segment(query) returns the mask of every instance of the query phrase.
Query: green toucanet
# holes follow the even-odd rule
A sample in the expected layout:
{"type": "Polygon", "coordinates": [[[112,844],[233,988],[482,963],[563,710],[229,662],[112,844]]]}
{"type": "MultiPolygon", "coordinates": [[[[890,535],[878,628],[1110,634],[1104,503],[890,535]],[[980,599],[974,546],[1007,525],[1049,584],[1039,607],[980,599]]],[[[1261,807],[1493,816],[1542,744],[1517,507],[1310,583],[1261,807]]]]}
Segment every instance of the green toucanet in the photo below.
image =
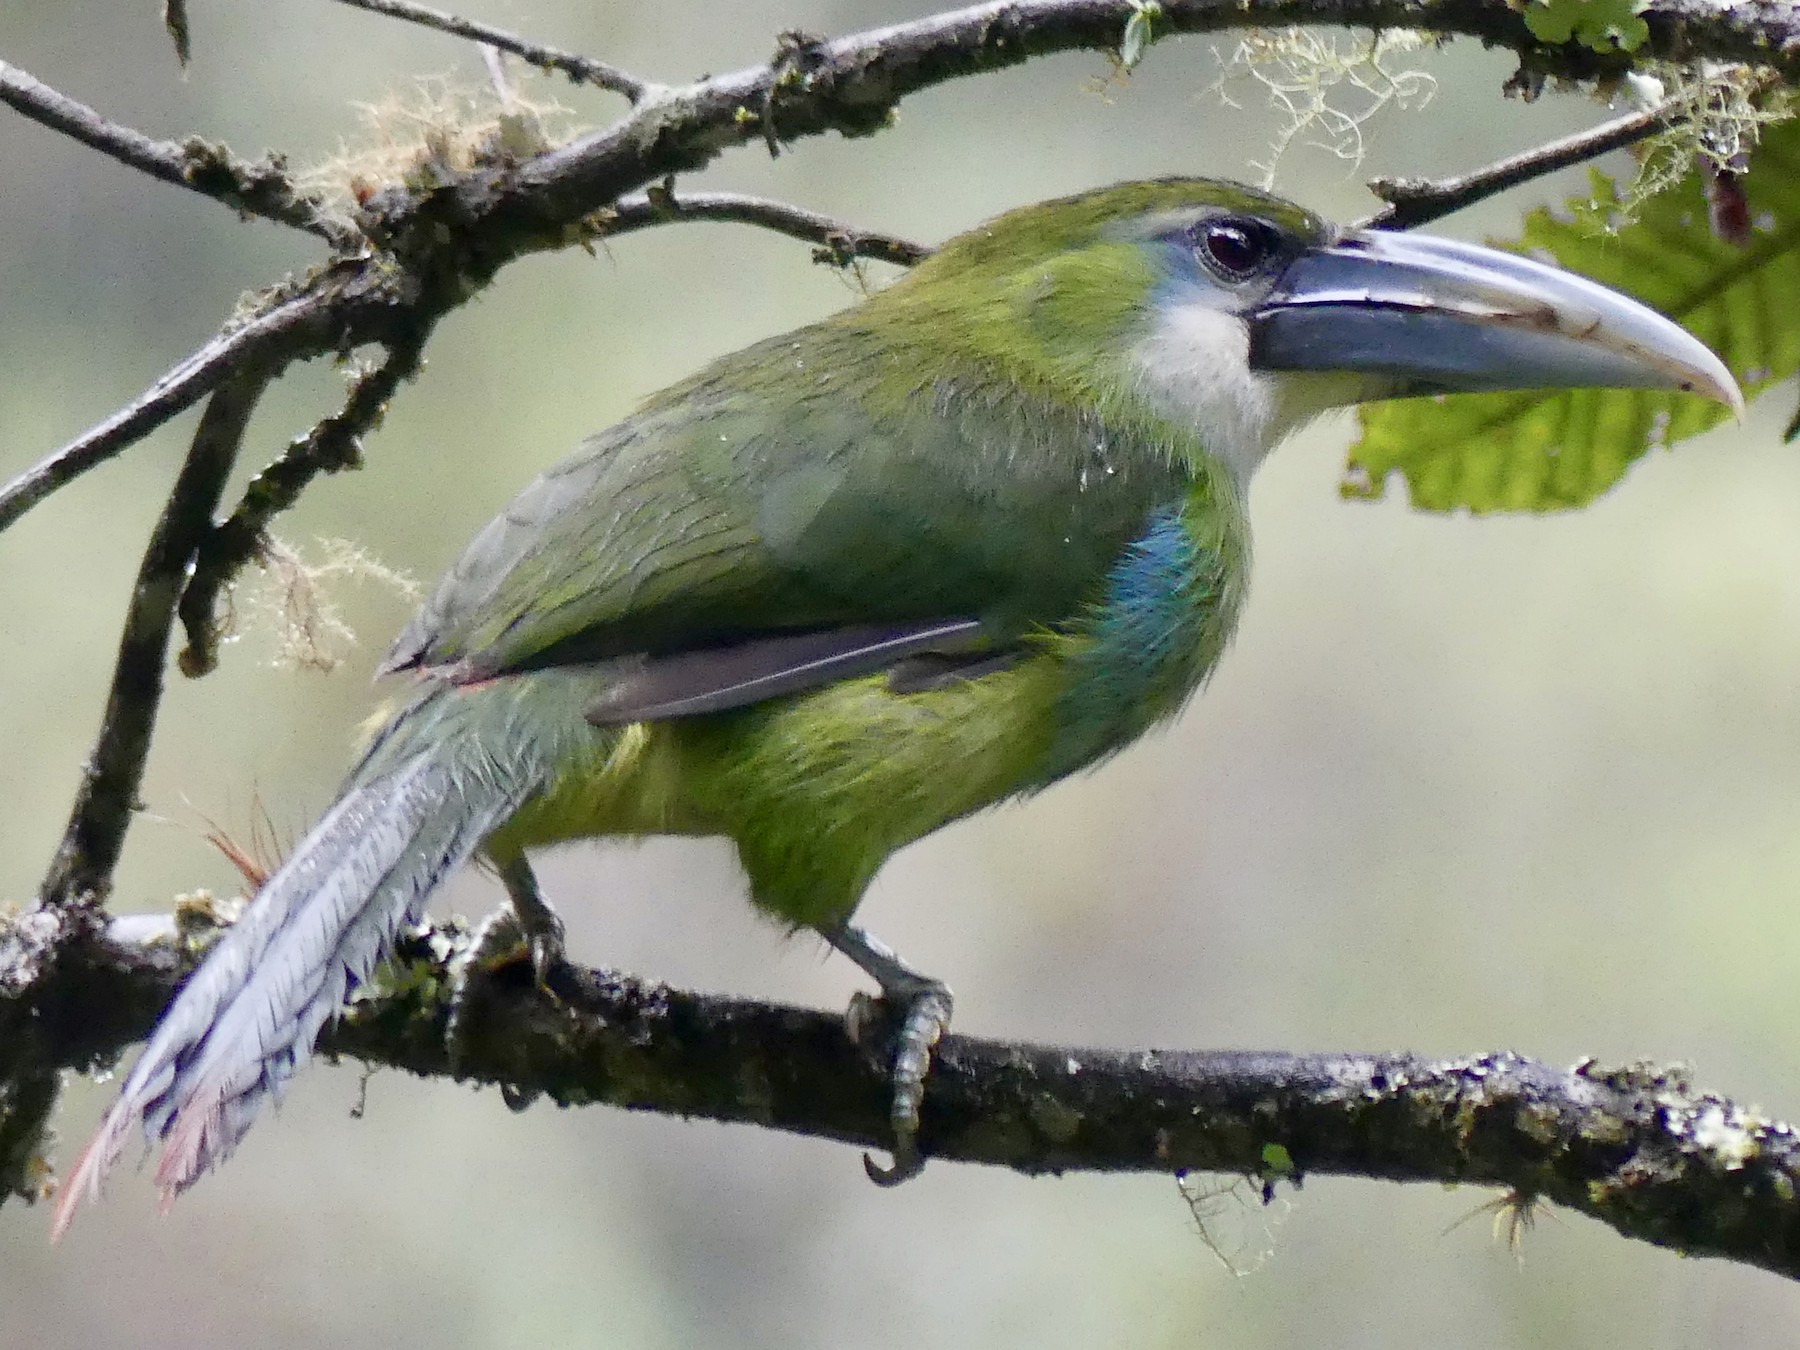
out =
{"type": "Polygon", "coordinates": [[[1245,502],[1249,476],[1278,441],[1321,410],[1371,399],[1456,391],[1592,385],[1680,388],[1742,406],[1733,378],[1705,347],[1666,319],[1600,286],[1519,256],[1427,237],[1336,229],[1288,202],[1220,182],[1176,179],[1125,184],[1017,210],[954,240],[889,288],[831,318],[733,354],[658,396],[529,485],[472,543],[394,646],[384,667],[413,681],[336,800],[170,1005],[63,1191],[59,1228],[137,1130],[166,1142],[156,1180],[172,1196],[230,1153],[262,1104],[307,1059],[317,1032],[451,870],[478,853],[499,870],[540,973],[557,954],[561,929],[533,885],[530,850],[585,836],[721,835],[734,840],[754,903],[783,924],[814,929],[869,973],[904,1014],[895,1052],[892,1178],[918,1169],[917,1113],[931,1048],[950,1019],[950,994],[850,924],[861,895],[886,857],[941,825],[1094,764],[1176,713],[1219,661],[1244,601],[1249,549],[1245,502]]]}

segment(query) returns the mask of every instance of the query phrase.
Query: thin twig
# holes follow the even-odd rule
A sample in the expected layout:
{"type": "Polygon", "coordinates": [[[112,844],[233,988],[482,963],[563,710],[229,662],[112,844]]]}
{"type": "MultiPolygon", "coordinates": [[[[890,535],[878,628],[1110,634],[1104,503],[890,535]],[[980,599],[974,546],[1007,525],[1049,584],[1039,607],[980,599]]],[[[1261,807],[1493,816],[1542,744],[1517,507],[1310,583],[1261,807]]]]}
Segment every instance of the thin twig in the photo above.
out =
{"type": "Polygon", "coordinates": [[[867,258],[909,267],[929,256],[933,250],[894,235],[862,229],[805,208],[751,195],[729,192],[676,193],[667,189],[654,189],[649,192],[625,197],[598,215],[598,233],[605,238],[675,221],[705,220],[748,224],[819,245],[827,260],[842,267],[852,258],[867,258]]]}
{"type": "Polygon", "coordinates": [[[418,372],[421,351],[430,331],[426,326],[390,347],[380,363],[357,378],[340,411],[323,419],[263,469],[248,484],[242,498],[229,516],[208,531],[198,547],[191,576],[181,597],[179,613],[188,640],[178,660],[183,673],[194,678],[217,666],[218,596],[262,547],[270,520],[293,505],[305,487],[320,473],[334,473],[361,465],[361,437],[379,422],[398,386],[418,372]]]}
{"type": "Polygon", "coordinates": [[[48,906],[84,904],[106,895],[137,800],[160,700],[169,635],[190,562],[209,527],[253,409],[273,375],[271,366],[254,365],[237,370],[214,392],[193,439],[190,450],[143,555],[129,603],[107,705],[94,749],[86,764],[69,823],[41,888],[41,900],[48,906]]]}
{"type": "Polygon", "coordinates": [[[505,63],[506,53],[488,43],[482,43],[477,45],[489,76],[490,85],[502,110],[510,112],[517,105],[517,96],[505,63]]]}
{"type": "Polygon", "coordinates": [[[653,90],[653,85],[609,64],[530,41],[489,25],[406,0],[337,0],[349,6],[423,26],[512,53],[540,69],[557,71],[579,82],[585,82],[622,95],[635,104],[642,102],[653,90]]]}
{"type": "Polygon", "coordinates": [[[237,369],[260,358],[295,335],[296,330],[316,321],[326,307],[320,293],[304,293],[217,337],[169,371],[136,400],[0,488],[0,532],[59,488],[139,441],[210,393],[237,369]]]}
{"type": "Polygon", "coordinates": [[[40,124],[68,136],[158,180],[183,187],[223,203],[246,217],[259,217],[308,232],[343,250],[355,247],[358,237],[348,225],[332,217],[318,197],[298,192],[280,160],[271,156],[256,164],[236,158],[225,147],[194,137],[180,143],[156,140],[107,119],[97,111],[48,86],[17,67],[0,60],[0,101],[40,124]]]}
{"type": "Polygon", "coordinates": [[[1590,130],[1547,143],[1463,175],[1438,179],[1384,177],[1371,180],[1369,190],[1389,204],[1382,210],[1358,224],[1360,228],[1402,230],[1433,221],[1486,198],[1561,169],[1593,160],[1601,155],[1639,142],[1668,126],[1679,105],[1671,99],[1647,110],[1615,119],[1590,130]]]}

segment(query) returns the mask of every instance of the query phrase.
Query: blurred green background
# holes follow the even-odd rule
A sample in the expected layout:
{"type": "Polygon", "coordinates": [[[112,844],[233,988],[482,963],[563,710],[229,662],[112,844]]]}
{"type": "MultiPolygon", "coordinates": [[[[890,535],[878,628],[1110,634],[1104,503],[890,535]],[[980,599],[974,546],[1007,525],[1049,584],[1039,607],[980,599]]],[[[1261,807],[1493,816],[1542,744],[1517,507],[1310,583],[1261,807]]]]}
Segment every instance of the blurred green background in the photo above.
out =
{"type": "MultiPolygon", "coordinates": [[[[1593,510],[1553,519],[1444,519],[1337,500],[1346,418],[1284,449],[1255,483],[1258,572],[1242,634],[1214,683],[1176,727],[1038,800],[954,827],[897,857],[876,883],[862,916],[911,960],[951,982],[966,1031],[1076,1043],[1372,1049],[1691,1059],[1703,1084],[1800,1115],[1800,839],[1800,458],[1779,443],[1785,393],[1735,428],[1647,460],[1593,510]]],[[[126,1173],[53,1253],[41,1208],[0,1211],[0,1345],[65,1347],[990,1346],[1677,1347],[1790,1345],[1796,1295],[1772,1276],[1632,1245],[1576,1215],[1529,1233],[1522,1265],[1491,1239],[1482,1192],[1311,1179],[1273,1225],[1227,1198],[1211,1232],[1252,1274],[1226,1272],[1165,1177],[1028,1179],[944,1164],[892,1194],[870,1187],[850,1150],[758,1131],[596,1110],[507,1112],[498,1095],[378,1074],[360,1120],[355,1066],[313,1069],[228,1168],[160,1219],[147,1178],[126,1173]]],[[[850,303],[854,292],[795,243],[743,228],[683,226],[521,264],[440,328],[425,376],[399,397],[362,473],[319,483],[281,527],[291,541],[347,537],[427,581],[532,472],[702,360],[850,303]]],[[[12,474],[118,406],[213,331],[240,294],[316,257],[307,239],[154,183],[6,113],[0,124],[0,472],[12,474]]],[[[1076,55],[914,97],[888,135],[732,153],[696,182],[763,192],[933,241],[1016,204],[1137,174],[1250,175],[1279,125],[1250,87],[1234,111],[1201,94],[1218,72],[1207,40],[1159,44],[1133,79],[1096,93],[1102,58],[1076,55]]],[[[204,134],[316,163],[359,135],[355,109],[437,74],[480,85],[481,63],[467,46],[317,0],[194,0],[195,63],[180,75],[150,0],[12,0],[0,9],[0,55],[152,135],[204,134]]],[[[0,710],[0,894],[27,898],[57,837],[100,704],[132,568],[191,423],[186,421],[47,503],[0,539],[0,630],[10,666],[0,710]]],[[[118,889],[120,906],[165,909],[174,893],[234,880],[201,836],[207,818],[244,833],[260,799],[290,839],[328,799],[370,695],[366,676],[406,605],[378,588],[342,594],[367,643],[332,677],[270,668],[267,635],[248,634],[204,684],[174,683],[118,889]]],[[[838,1007],[856,985],[846,964],[755,919],[725,844],[665,841],[555,853],[542,874],[569,921],[572,956],[708,988],[838,1007]]],[[[485,0],[480,15],[671,82],[764,59],[783,27],[836,33],[928,12],[919,1],[485,0]]],[[[1277,186],[1340,219],[1366,212],[1363,175],[1459,170],[1603,115],[1578,97],[1502,103],[1506,59],[1464,45],[1417,58],[1442,81],[1430,110],[1380,120],[1363,170],[1297,150],[1277,186]]],[[[247,471],[336,403],[341,375],[315,366],[284,382],[255,424],[247,471]]],[[[1445,223],[1464,238],[1500,230],[1567,177],[1445,223]]],[[[111,1087],[75,1084],[59,1119],[71,1147],[91,1128],[111,1087]]],[[[439,904],[478,914],[500,890],[471,872],[439,904]]],[[[592,126],[619,107],[602,94],[544,85],[592,126]]]]}

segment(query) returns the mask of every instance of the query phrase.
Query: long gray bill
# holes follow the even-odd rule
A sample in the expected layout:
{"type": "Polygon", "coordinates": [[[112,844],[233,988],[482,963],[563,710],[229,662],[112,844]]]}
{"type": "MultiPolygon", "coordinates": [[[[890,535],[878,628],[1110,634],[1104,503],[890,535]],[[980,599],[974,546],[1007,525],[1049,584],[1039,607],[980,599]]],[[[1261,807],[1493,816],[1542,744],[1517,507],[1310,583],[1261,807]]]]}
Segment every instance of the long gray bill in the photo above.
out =
{"type": "Polygon", "coordinates": [[[1631,387],[1676,389],[1711,397],[1742,415],[1743,398],[1731,373],[1708,348],[1676,323],[1635,300],[1575,274],[1507,252],[1430,236],[1355,230],[1295,258],[1251,320],[1251,364],[1256,369],[1355,372],[1393,379],[1391,395],[1540,388],[1631,387]]]}

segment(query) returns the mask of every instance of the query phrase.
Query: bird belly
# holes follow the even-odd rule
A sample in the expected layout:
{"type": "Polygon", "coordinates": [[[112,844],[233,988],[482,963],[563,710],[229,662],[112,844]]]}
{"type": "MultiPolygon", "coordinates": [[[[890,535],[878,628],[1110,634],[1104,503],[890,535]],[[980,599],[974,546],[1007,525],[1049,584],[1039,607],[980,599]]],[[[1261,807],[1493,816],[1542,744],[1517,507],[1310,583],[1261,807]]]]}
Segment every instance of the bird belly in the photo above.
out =
{"type": "Polygon", "coordinates": [[[1004,669],[913,693],[894,693],[883,675],[843,681],[795,698],[677,725],[685,764],[684,789],[693,809],[716,822],[735,841],[758,905],[789,924],[828,926],[849,916],[874,873],[891,852],[951,821],[1038,785],[1054,732],[1049,717],[1062,683],[1061,660],[1048,649],[1004,669]]]}
{"type": "Polygon", "coordinates": [[[788,924],[821,926],[848,917],[874,872],[891,852],[953,820],[1048,781],[1043,771],[1055,735],[1050,717],[1064,682],[1063,661],[1051,643],[1044,650],[1003,670],[909,694],[892,693],[884,675],[842,681],[808,693],[721,714],[602,730],[581,724],[573,672],[539,672],[512,678],[539,686],[525,702],[541,711],[533,733],[557,736],[555,776],[489,837],[484,852],[500,863],[529,850],[579,838],[663,834],[730,837],[735,843],[758,905],[788,924]]]}

